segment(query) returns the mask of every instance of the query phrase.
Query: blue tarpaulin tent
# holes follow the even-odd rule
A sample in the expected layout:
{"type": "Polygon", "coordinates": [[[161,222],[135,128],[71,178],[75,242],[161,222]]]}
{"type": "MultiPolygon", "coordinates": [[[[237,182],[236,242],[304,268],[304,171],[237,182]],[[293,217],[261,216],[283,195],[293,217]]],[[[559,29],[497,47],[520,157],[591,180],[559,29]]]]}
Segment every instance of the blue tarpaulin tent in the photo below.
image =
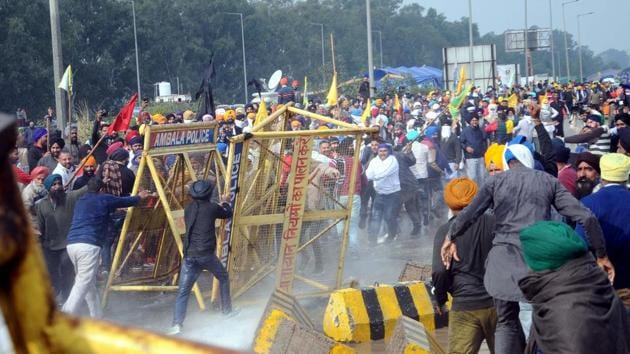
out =
{"type": "MultiPolygon", "coordinates": [[[[378,81],[387,75],[390,74],[401,76],[412,77],[418,85],[424,85],[431,84],[437,87],[443,87],[443,77],[442,70],[440,69],[428,66],[416,67],[405,67],[401,66],[399,67],[387,67],[376,69],[374,71],[375,80],[378,81]]],[[[366,71],[364,75],[368,74],[366,71]]]]}

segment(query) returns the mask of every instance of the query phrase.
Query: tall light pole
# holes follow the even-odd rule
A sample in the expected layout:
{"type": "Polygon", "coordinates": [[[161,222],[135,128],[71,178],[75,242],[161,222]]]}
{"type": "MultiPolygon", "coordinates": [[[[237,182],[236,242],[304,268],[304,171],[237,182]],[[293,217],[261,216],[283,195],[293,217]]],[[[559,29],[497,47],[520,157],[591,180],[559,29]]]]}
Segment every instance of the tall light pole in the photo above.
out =
{"type": "Polygon", "coordinates": [[[135,47],[136,73],[137,71],[137,88],[138,96],[141,100],[142,99],[141,88],[140,80],[139,59],[138,43],[137,39],[136,20],[135,5],[135,1],[133,0],[131,2],[132,6],[133,24],[134,37],[135,47]]]}
{"type": "Polygon", "coordinates": [[[524,49],[525,63],[526,85],[528,84],[529,80],[529,68],[528,51],[529,47],[528,38],[528,29],[527,8],[528,8],[527,4],[527,0],[524,0],[524,49]]]}
{"type": "Polygon", "coordinates": [[[550,49],[551,55],[552,73],[553,81],[557,81],[556,76],[554,48],[553,29],[553,25],[552,4],[552,0],[549,0],[549,8],[550,30],[550,49]]]}
{"type": "Polygon", "coordinates": [[[383,57],[382,40],[382,31],[378,30],[374,30],[372,31],[379,34],[379,40],[380,58],[380,65],[381,69],[384,65],[383,64],[383,57]]]}
{"type": "Polygon", "coordinates": [[[581,37],[580,18],[586,16],[594,14],[595,13],[591,11],[591,12],[580,14],[577,15],[578,40],[579,62],[579,83],[583,82],[583,76],[582,57],[582,52],[581,37]]]}
{"type": "Polygon", "coordinates": [[[473,33],[472,10],[472,0],[468,0],[469,10],[469,16],[468,20],[469,32],[469,69],[471,81],[471,83],[474,87],[475,83],[474,63],[473,52],[473,33]]]}
{"type": "Polygon", "coordinates": [[[566,28],[565,9],[565,5],[572,3],[578,2],[580,0],[570,0],[572,1],[567,1],[562,3],[562,9],[563,25],[564,39],[565,53],[566,69],[567,77],[567,81],[571,81],[570,66],[569,62],[568,47],[567,32],[566,28]]]}
{"type": "Polygon", "coordinates": [[[63,132],[65,127],[65,120],[67,108],[65,102],[65,97],[61,90],[58,86],[60,82],[63,71],[63,63],[60,26],[59,9],[57,0],[50,0],[49,2],[50,10],[49,8],[50,15],[52,47],[53,70],[56,113],[57,121],[57,128],[63,132]]]}
{"type": "Polygon", "coordinates": [[[230,12],[226,12],[226,14],[231,15],[237,15],[240,17],[241,33],[242,49],[243,67],[244,83],[245,105],[249,102],[247,85],[247,81],[246,58],[245,46],[244,37],[244,26],[243,15],[242,13],[230,12]]]}
{"type": "Polygon", "coordinates": [[[368,55],[368,70],[370,91],[370,97],[373,97],[375,93],[374,68],[373,62],[372,43],[371,15],[370,4],[370,0],[366,0],[367,37],[368,55]]]}
{"type": "Polygon", "coordinates": [[[325,74],[325,47],[324,36],[324,25],[320,23],[309,23],[312,25],[316,26],[320,26],[321,34],[321,46],[322,66],[322,74],[323,79],[322,83],[324,86],[326,81],[325,74]]]}

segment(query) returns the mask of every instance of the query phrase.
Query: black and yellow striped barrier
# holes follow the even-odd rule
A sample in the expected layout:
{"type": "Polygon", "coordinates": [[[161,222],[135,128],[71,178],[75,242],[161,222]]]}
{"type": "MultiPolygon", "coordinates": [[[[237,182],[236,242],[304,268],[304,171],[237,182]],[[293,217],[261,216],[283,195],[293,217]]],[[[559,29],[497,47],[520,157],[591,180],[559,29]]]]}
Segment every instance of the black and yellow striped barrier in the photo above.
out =
{"type": "Polygon", "coordinates": [[[422,323],[427,330],[432,331],[447,325],[447,313],[439,315],[435,313],[432,303],[433,297],[430,285],[423,282],[408,282],[395,285],[384,285],[360,289],[342,289],[331,294],[324,316],[323,325],[324,333],[335,340],[342,342],[356,342],[360,343],[365,341],[386,339],[390,338],[398,320],[403,315],[422,323]]]}

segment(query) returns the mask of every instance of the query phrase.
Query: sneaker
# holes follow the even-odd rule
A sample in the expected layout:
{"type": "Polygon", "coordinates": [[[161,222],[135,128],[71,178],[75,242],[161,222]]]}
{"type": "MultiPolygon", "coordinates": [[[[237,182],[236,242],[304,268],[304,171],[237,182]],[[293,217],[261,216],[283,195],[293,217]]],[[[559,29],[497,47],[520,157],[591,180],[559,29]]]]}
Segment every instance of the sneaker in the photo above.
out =
{"type": "Polygon", "coordinates": [[[167,333],[167,335],[176,335],[180,333],[181,333],[182,327],[181,325],[177,324],[176,324],[171,327],[171,328],[167,333]]]}
{"type": "Polygon", "coordinates": [[[233,308],[229,311],[225,311],[223,312],[223,316],[226,318],[231,318],[235,317],[240,313],[240,309],[238,308],[233,308]]]}

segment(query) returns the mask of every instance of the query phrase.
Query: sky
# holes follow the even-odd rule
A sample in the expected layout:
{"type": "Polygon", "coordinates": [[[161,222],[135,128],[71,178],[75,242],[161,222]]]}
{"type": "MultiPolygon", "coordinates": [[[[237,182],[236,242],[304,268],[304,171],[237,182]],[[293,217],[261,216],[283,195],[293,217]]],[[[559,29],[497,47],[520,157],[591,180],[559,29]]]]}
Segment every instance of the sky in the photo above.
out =
{"type": "MultiPolygon", "coordinates": [[[[630,52],[630,40],[626,36],[625,26],[630,20],[630,0],[579,0],[578,2],[565,5],[566,29],[577,41],[577,15],[593,11],[595,13],[581,18],[581,36],[582,44],[587,46],[597,54],[609,48],[613,48],[630,52]]],[[[490,32],[501,33],[509,29],[522,29],[524,25],[524,0],[472,0],[472,21],[478,25],[481,35],[490,32]]],[[[416,3],[426,8],[433,7],[440,13],[444,14],[449,20],[458,20],[464,17],[468,17],[468,0],[404,0],[403,4],[416,3]]],[[[550,22],[549,11],[549,0],[528,0],[528,26],[549,27],[550,22]]],[[[562,3],[568,0],[551,0],[552,6],[553,25],[554,29],[562,30],[562,3]]]]}

